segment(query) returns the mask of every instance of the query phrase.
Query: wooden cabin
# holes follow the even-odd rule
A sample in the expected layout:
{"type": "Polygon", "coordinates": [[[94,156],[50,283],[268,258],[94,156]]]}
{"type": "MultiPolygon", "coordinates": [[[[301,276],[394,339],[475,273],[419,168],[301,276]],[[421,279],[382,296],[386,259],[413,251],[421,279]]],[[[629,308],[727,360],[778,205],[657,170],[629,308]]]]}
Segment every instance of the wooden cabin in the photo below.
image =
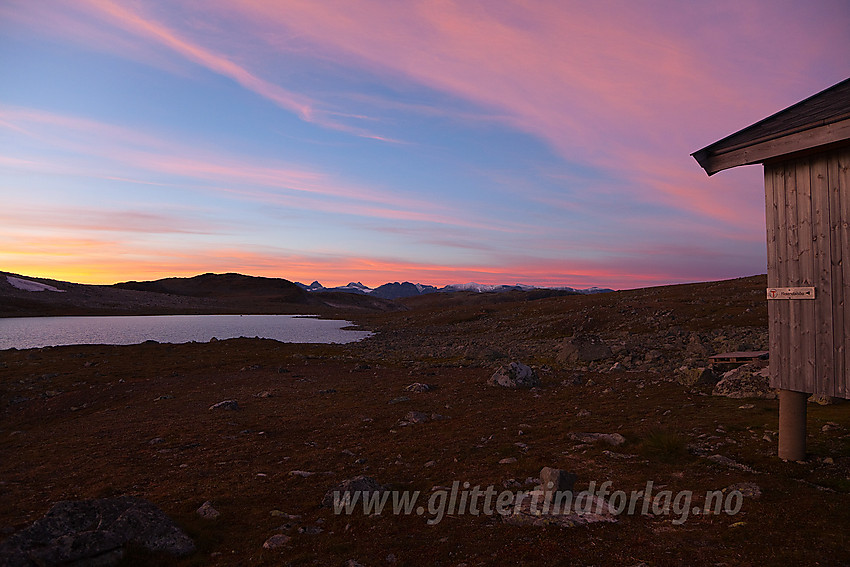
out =
{"type": "Polygon", "coordinates": [[[848,79],[691,154],[709,176],[728,168],[753,164],[764,164],[767,240],[767,257],[770,379],[771,386],[780,389],[780,456],[783,456],[782,424],[783,405],[803,412],[803,428],[805,424],[805,397],[800,410],[800,397],[811,393],[850,399],[850,83],[848,79]]]}

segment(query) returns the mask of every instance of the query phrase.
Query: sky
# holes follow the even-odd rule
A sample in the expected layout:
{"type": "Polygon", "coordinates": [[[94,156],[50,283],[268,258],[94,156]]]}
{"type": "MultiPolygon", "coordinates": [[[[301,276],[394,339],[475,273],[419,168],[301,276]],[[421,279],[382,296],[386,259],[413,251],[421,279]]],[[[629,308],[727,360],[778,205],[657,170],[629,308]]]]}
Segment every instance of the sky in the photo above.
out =
{"type": "Polygon", "coordinates": [[[708,177],[689,154],[850,76],[850,4],[845,0],[592,1],[397,0],[0,0],[0,271],[85,283],[106,283],[226,271],[332,285],[408,281],[438,285],[468,282],[623,289],[747,276],[767,271],[762,166],[741,167],[708,177]]]}

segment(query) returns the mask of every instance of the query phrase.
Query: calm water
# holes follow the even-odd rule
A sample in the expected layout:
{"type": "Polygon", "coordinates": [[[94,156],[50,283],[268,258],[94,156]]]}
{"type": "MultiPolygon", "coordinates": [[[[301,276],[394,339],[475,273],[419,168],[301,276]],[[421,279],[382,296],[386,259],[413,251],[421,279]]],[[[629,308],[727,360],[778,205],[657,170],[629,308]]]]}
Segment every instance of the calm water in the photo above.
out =
{"type": "Polygon", "coordinates": [[[371,335],[368,331],[341,330],[341,327],[351,325],[348,321],[328,320],[292,315],[175,315],[171,316],[115,316],[0,318],[0,349],[16,348],[20,349],[77,344],[110,344],[114,345],[135,344],[150,340],[166,343],[206,342],[213,338],[259,337],[294,343],[347,343],[356,341],[371,335]]]}

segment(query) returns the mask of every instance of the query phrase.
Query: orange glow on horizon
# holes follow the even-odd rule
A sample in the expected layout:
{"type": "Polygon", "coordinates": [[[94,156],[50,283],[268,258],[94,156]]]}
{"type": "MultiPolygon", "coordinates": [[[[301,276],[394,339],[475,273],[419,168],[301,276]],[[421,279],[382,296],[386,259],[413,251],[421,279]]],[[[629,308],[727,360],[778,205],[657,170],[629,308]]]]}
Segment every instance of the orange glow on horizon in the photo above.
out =
{"type": "Polygon", "coordinates": [[[656,274],[643,272],[611,271],[607,267],[589,262],[567,268],[564,261],[508,266],[457,266],[420,263],[364,257],[331,257],[319,259],[296,255],[264,255],[225,250],[159,256],[154,252],[136,255],[120,254],[104,243],[89,241],[69,242],[69,248],[57,247],[35,242],[20,246],[17,252],[0,249],[0,265],[4,271],[21,275],[76,283],[109,285],[130,280],[143,281],[174,277],[190,277],[206,273],[239,273],[246,275],[286,279],[308,284],[316,279],[326,287],[342,286],[352,281],[360,281],[371,288],[386,283],[407,281],[437,286],[473,282],[484,284],[523,284],[543,286],[566,286],[580,288],[593,286],[626,289],[659,285],[673,281],[700,281],[699,276],[684,279],[665,273],[656,274]]]}

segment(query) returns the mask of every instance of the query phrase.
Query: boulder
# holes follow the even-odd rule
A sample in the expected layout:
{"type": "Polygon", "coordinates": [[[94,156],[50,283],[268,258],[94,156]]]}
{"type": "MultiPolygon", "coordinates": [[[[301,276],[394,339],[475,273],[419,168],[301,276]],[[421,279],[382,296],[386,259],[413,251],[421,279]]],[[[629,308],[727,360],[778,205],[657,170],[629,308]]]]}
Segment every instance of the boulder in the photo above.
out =
{"type": "Polygon", "coordinates": [[[562,344],[558,353],[557,358],[559,362],[581,362],[586,363],[606,359],[613,355],[612,350],[598,335],[576,335],[565,340],[562,344]]]}
{"type": "Polygon", "coordinates": [[[685,386],[706,385],[714,385],[721,379],[709,368],[702,367],[694,368],[685,367],[678,368],[676,381],[685,386]]]}
{"type": "Polygon", "coordinates": [[[271,550],[279,548],[287,544],[292,538],[288,536],[283,534],[275,534],[266,540],[263,545],[263,548],[271,550]]]}
{"type": "Polygon", "coordinates": [[[117,565],[123,556],[124,547],[130,544],[152,552],[183,556],[195,552],[195,546],[192,540],[166,516],[164,512],[147,500],[131,496],[79,501],[60,501],[53,505],[45,516],[27,528],[11,536],[0,545],[0,557],[4,566],[28,566],[91,565],[106,566],[117,565]]]}
{"type": "Polygon", "coordinates": [[[515,389],[520,388],[531,388],[540,385],[540,380],[537,374],[533,369],[526,365],[518,362],[511,362],[509,365],[501,367],[489,378],[488,384],[492,386],[498,386],[515,389]]]}
{"type": "Polygon", "coordinates": [[[613,446],[618,446],[625,443],[625,438],[619,433],[608,434],[600,433],[570,433],[569,437],[574,440],[583,443],[594,443],[600,441],[613,446]]]}
{"type": "Polygon", "coordinates": [[[824,406],[827,405],[832,405],[839,402],[842,398],[835,398],[831,396],[824,394],[812,394],[808,399],[808,403],[813,403],[824,406]]]}
{"type": "Polygon", "coordinates": [[[239,410],[239,406],[237,400],[225,400],[212,405],[209,408],[209,410],[228,410],[235,411],[239,410]]]}
{"type": "Polygon", "coordinates": [[[577,480],[577,475],[567,472],[566,470],[549,467],[542,467],[539,478],[540,482],[539,489],[547,493],[558,492],[567,492],[573,490],[575,481],[577,480]]]}
{"type": "Polygon", "coordinates": [[[768,369],[766,361],[756,361],[738,367],[723,374],[722,378],[715,386],[712,392],[713,395],[739,399],[744,398],[752,398],[775,399],[777,395],[775,390],[769,386],[768,369]]]}
{"type": "Polygon", "coordinates": [[[212,520],[216,519],[220,516],[220,512],[215,509],[210,501],[206,501],[195,511],[199,516],[203,518],[212,520]]]}
{"type": "Polygon", "coordinates": [[[422,412],[416,411],[409,411],[405,416],[403,420],[405,422],[411,424],[425,423],[425,422],[429,421],[430,417],[428,414],[422,412]]]}
{"type": "Polygon", "coordinates": [[[335,499],[339,498],[342,502],[347,492],[353,503],[355,496],[355,492],[360,494],[358,501],[362,501],[363,497],[369,499],[369,495],[374,492],[382,493],[387,490],[384,486],[380,485],[374,478],[362,475],[353,478],[344,480],[342,483],[327,491],[320,505],[326,507],[333,507],[335,499]]]}
{"type": "Polygon", "coordinates": [[[722,489],[722,494],[727,495],[731,492],[736,491],[740,492],[743,497],[755,500],[759,499],[762,495],[762,491],[758,484],[750,482],[742,482],[733,484],[722,489]]]}
{"type": "Polygon", "coordinates": [[[417,393],[423,393],[431,391],[433,388],[431,385],[423,383],[415,382],[404,388],[405,391],[417,393]]]}

